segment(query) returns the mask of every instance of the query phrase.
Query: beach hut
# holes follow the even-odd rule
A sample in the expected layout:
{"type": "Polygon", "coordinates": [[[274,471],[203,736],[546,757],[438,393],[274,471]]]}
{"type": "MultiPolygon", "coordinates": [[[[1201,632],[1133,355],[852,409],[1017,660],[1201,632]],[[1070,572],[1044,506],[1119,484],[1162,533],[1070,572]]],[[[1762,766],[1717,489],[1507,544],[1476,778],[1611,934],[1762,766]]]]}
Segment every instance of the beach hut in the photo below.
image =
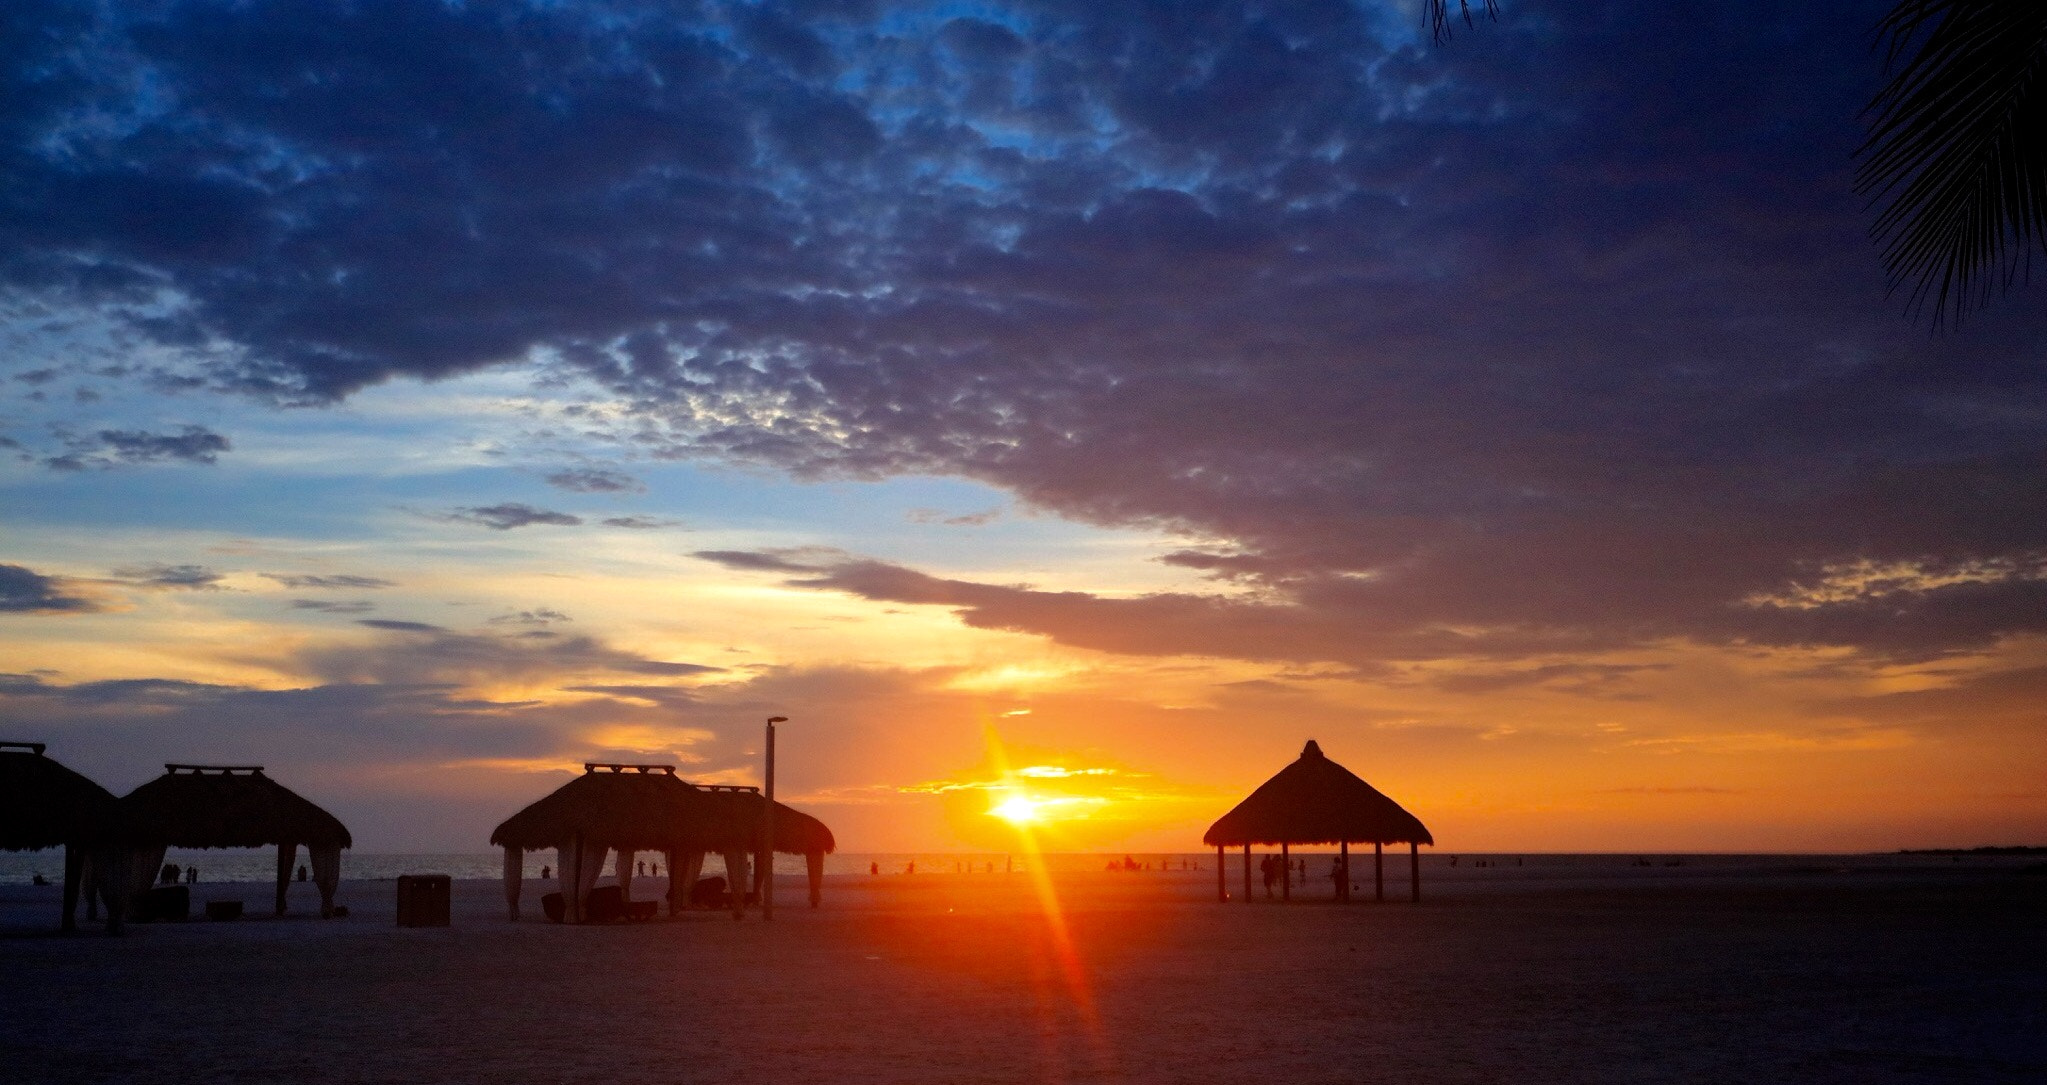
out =
{"type": "MultiPolygon", "coordinates": [[[[557,851],[555,870],[566,922],[582,922],[586,917],[588,900],[609,851],[617,850],[616,873],[622,904],[630,904],[636,853],[652,851],[665,854],[670,879],[668,897],[671,912],[680,907],[695,876],[687,859],[707,833],[703,822],[719,814],[696,787],[677,777],[674,765],[650,764],[584,763],[584,773],[513,815],[495,829],[489,841],[504,852],[504,884],[510,919],[518,920],[524,851],[550,849],[557,851]]],[[[744,862],[743,850],[726,855],[728,865],[744,862]]]]}
{"type": "Polygon", "coordinates": [[[120,808],[137,846],[136,890],[144,889],[157,870],[168,847],[209,849],[277,846],[275,914],[285,913],[287,888],[300,845],[307,847],[312,876],[320,894],[322,918],[334,915],[333,899],[338,883],[340,850],[352,846],[352,837],[342,823],[331,814],[265,775],[263,766],[215,766],[166,763],[166,772],[120,799],[120,808]]]}
{"type": "MultiPolygon", "coordinates": [[[[805,856],[810,906],[814,908],[820,904],[824,856],[836,850],[836,841],[828,827],[819,819],[778,802],[774,802],[773,845],[777,854],[801,855],[805,856]]],[[[707,824],[731,836],[718,839],[702,850],[719,851],[732,846],[744,847],[758,853],[762,812],[768,801],[755,788],[727,788],[709,790],[706,797],[725,809],[707,824]]],[[[765,857],[756,854],[755,874],[750,883],[756,891],[773,864],[765,857]]]]}
{"type": "MultiPolygon", "coordinates": [[[[74,931],[78,895],[85,878],[88,853],[114,843],[118,821],[115,796],[96,783],[45,755],[43,743],[0,742],[0,849],[11,851],[37,851],[57,846],[65,848],[60,929],[74,931]]],[[[109,929],[119,929],[118,909],[108,908],[109,929]]]]}
{"type": "MultiPolygon", "coordinates": [[[[1223,867],[1224,848],[1242,845],[1244,857],[1244,898],[1251,900],[1250,846],[1279,844],[1283,863],[1289,859],[1287,848],[1297,844],[1340,845],[1343,868],[1348,872],[1350,843],[1373,843],[1376,899],[1384,900],[1383,849],[1389,843],[1409,844],[1411,899],[1420,900],[1418,845],[1435,843],[1427,828],[1407,810],[1325,755],[1315,741],[1309,739],[1298,759],[1271,778],[1209,828],[1203,842],[1217,848],[1219,899],[1228,899],[1223,867]]],[[[1349,900],[1349,876],[1337,881],[1338,899],[1349,900]]]]}
{"type": "MultiPolygon", "coordinates": [[[[587,905],[608,854],[616,850],[615,874],[622,904],[630,905],[638,851],[663,852],[669,872],[668,898],[671,913],[685,904],[707,854],[721,854],[728,870],[734,917],[741,915],[757,861],[764,799],[757,788],[722,785],[694,785],[677,777],[673,765],[585,763],[584,773],[506,820],[493,832],[490,843],[504,850],[504,883],[510,919],[518,920],[524,851],[552,848],[557,852],[556,874],[566,921],[579,922],[587,917],[587,905]]],[[[777,803],[774,835],[778,853],[804,854],[809,861],[812,905],[819,901],[823,856],[836,848],[830,830],[815,818],[777,803]]]]}

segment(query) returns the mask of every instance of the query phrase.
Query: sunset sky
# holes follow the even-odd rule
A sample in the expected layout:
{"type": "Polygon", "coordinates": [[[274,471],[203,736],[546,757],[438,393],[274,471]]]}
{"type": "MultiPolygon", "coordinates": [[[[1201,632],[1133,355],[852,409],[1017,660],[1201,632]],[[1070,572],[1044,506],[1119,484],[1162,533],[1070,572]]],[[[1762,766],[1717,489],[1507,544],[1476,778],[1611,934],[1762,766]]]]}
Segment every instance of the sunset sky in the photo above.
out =
{"type": "Polygon", "coordinates": [[[1883,64],[1870,33],[1884,3],[1561,4],[1519,0],[1437,47],[1405,0],[1248,3],[80,3],[9,0],[0,22],[0,739],[46,741],[57,758],[123,793],[175,761],[254,763],[347,821],[361,850],[482,850],[491,827],[588,759],[679,762],[694,780],[757,783],[762,720],[784,714],[778,788],[858,851],[1009,848],[1016,830],[987,811],[1014,793],[1041,800],[1047,849],[1179,850],[1311,739],[1425,820],[1442,850],[1793,851],[2047,842],[2047,300],[2037,283],[1938,335],[1888,295],[1852,159],[1883,64]]]}

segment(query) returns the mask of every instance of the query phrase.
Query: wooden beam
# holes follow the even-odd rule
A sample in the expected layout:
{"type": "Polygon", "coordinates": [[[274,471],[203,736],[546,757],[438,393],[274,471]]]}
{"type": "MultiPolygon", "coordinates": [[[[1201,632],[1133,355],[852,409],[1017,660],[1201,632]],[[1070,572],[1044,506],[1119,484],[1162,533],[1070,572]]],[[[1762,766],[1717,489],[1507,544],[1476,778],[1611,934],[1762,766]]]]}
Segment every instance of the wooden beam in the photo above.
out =
{"type": "Polygon", "coordinates": [[[1350,882],[1348,841],[1340,841],[1339,868],[1341,876],[1337,884],[1336,899],[1340,902],[1348,902],[1350,898],[1349,894],[1350,882]]]}

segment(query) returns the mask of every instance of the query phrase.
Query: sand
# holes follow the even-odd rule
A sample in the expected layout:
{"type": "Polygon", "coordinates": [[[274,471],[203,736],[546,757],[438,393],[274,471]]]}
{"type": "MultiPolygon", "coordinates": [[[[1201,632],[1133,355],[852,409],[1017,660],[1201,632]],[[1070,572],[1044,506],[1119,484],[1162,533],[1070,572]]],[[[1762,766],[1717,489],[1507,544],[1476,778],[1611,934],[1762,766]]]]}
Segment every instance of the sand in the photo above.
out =
{"type": "MultiPolygon", "coordinates": [[[[458,881],[452,928],[396,929],[391,882],[343,885],[351,917],[137,925],[125,936],[33,934],[55,910],[50,891],[8,886],[0,895],[0,1073],[5,1082],[687,1082],[746,1077],[779,1083],[1116,1081],[1496,1083],[1663,1082],[2047,1082],[2047,879],[2008,866],[1910,870],[1837,868],[1646,879],[1472,877],[1435,887],[1424,904],[1216,904],[1213,875],[1071,874],[1054,879],[1065,926],[1047,920],[1028,876],[833,877],[822,909],[803,908],[797,881],[784,881],[774,923],[704,912],[648,925],[572,928],[504,919],[497,885],[458,881]]],[[[197,894],[261,901],[262,887],[212,885],[197,894]]]]}

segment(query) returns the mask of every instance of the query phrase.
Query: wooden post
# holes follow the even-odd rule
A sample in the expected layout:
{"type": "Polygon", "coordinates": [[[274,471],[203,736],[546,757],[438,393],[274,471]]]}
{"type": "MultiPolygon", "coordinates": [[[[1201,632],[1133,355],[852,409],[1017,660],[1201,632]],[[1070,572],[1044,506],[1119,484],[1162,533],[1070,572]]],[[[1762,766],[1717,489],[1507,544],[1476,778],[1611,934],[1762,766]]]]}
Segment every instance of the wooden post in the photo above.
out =
{"type": "Polygon", "coordinates": [[[1375,892],[1375,900],[1382,903],[1385,899],[1383,865],[1383,842],[1374,840],[1375,892]]]}
{"type": "Polygon", "coordinates": [[[765,782],[759,865],[759,893],[763,920],[771,921],[773,917],[773,886],[775,758],[776,723],[784,721],[785,717],[772,717],[767,720],[765,739],[765,782]]]}
{"type": "Polygon", "coordinates": [[[1336,898],[1339,902],[1349,902],[1350,879],[1348,841],[1340,841],[1339,869],[1342,875],[1338,883],[1336,898]]]}
{"type": "Polygon", "coordinates": [[[1220,844],[1216,845],[1217,854],[1218,896],[1219,902],[1228,902],[1228,897],[1226,879],[1226,865],[1224,861],[1224,846],[1220,844]]]}
{"type": "Polygon", "coordinates": [[[1411,901],[1417,903],[1421,901],[1421,891],[1419,877],[1418,842],[1410,841],[1410,850],[1411,901]]]}
{"type": "Polygon", "coordinates": [[[1252,902],[1251,858],[1250,860],[1251,845],[1247,841],[1243,846],[1243,875],[1242,873],[1244,899],[1248,903],[1252,902]]]}
{"type": "Polygon", "coordinates": [[[282,917],[286,911],[286,898],[290,877],[296,860],[297,844],[293,842],[283,842],[278,845],[276,871],[275,915],[282,917]]]}

